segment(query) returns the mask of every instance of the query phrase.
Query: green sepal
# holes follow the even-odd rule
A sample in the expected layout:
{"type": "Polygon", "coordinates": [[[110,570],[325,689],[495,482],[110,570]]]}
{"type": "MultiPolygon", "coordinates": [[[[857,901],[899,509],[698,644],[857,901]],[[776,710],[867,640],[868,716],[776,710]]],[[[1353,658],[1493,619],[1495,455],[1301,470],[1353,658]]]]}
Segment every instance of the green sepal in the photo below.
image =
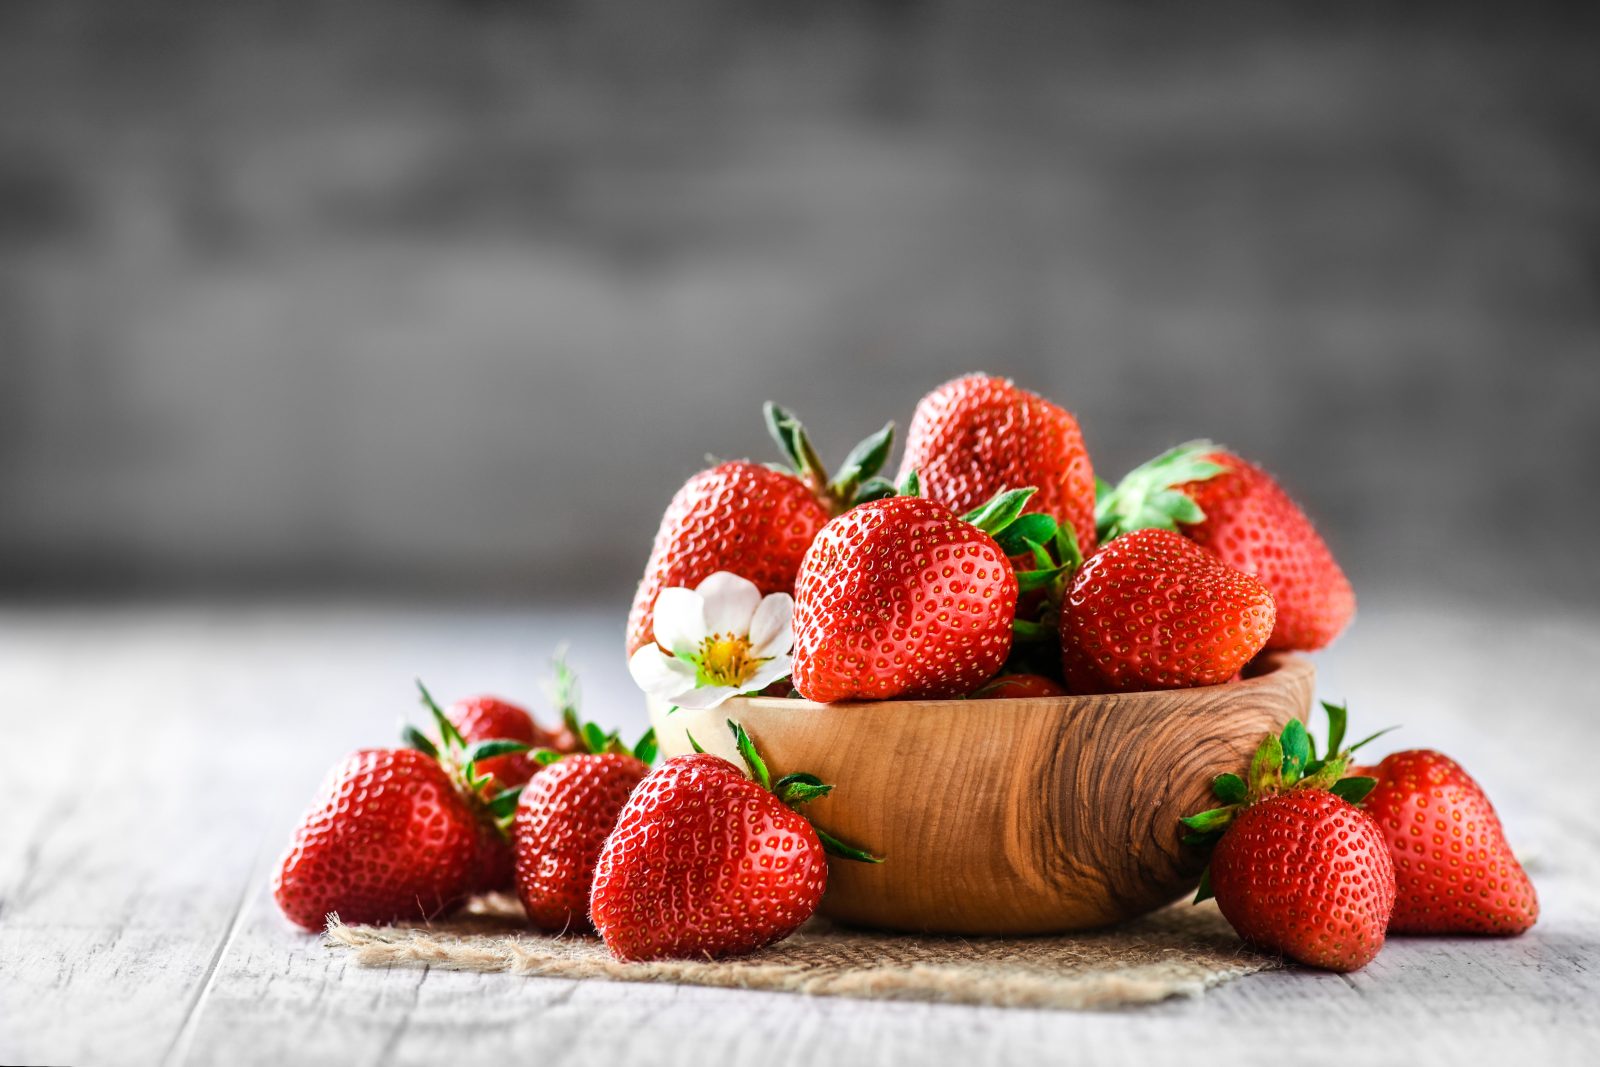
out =
{"type": "Polygon", "coordinates": [[[1192,903],[1199,904],[1214,897],[1211,882],[1209,865],[1206,870],[1202,873],[1201,880],[1192,903]]]}
{"type": "Polygon", "coordinates": [[[1219,450],[1211,441],[1197,440],[1173,448],[1129,472],[1114,489],[1102,489],[1103,483],[1097,483],[1096,522],[1100,540],[1104,543],[1123,533],[1145,528],[1177,529],[1179,524],[1193,524],[1204,520],[1204,512],[1188,495],[1178,490],[1178,486],[1215,477],[1229,469],[1205,457],[1219,450]]]}
{"type": "Polygon", "coordinates": [[[592,722],[586,722],[581,724],[580,736],[586,748],[590,754],[603,754],[611,747],[617,735],[613,733],[608,733],[592,722]]]}
{"type": "Polygon", "coordinates": [[[1032,552],[1034,546],[1048,545],[1059,533],[1059,525],[1052,516],[1042,513],[1029,513],[1021,515],[996,536],[996,542],[1009,558],[1032,552]]]}
{"type": "Polygon", "coordinates": [[[429,712],[440,733],[440,738],[447,747],[464,748],[467,743],[456,727],[449,719],[419,678],[416,682],[422,703],[429,712]]]}
{"type": "Polygon", "coordinates": [[[1035,621],[1020,619],[1015,619],[1012,624],[1013,636],[1015,640],[1025,642],[1043,642],[1058,638],[1058,633],[1055,628],[1035,621]]]}
{"type": "Polygon", "coordinates": [[[920,477],[916,469],[911,469],[903,476],[896,489],[896,495],[903,497],[921,497],[921,488],[920,477]]]}
{"type": "Polygon", "coordinates": [[[659,745],[655,730],[652,726],[644,733],[633,747],[632,752],[633,757],[648,766],[653,765],[659,753],[659,745]]]}
{"type": "Polygon", "coordinates": [[[1291,784],[1299,780],[1311,755],[1309,736],[1304,724],[1297,718],[1291,718],[1284,726],[1280,736],[1280,744],[1282,751],[1281,773],[1283,781],[1291,784]]]}
{"type": "Polygon", "coordinates": [[[439,759],[439,752],[437,747],[430,738],[410,724],[402,724],[401,736],[407,746],[435,760],[439,759]]]}
{"type": "Polygon", "coordinates": [[[1348,710],[1346,705],[1323,701],[1321,703],[1329,722],[1329,729],[1326,752],[1330,758],[1342,751],[1343,742],[1347,731],[1348,710]]]}
{"type": "Polygon", "coordinates": [[[1248,788],[1243,778],[1236,774],[1226,772],[1216,776],[1213,780],[1212,789],[1216,798],[1228,804],[1240,804],[1247,798],[1248,788]]]}
{"type": "Polygon", "coordinates": [[[1182,835],[1181,843],[1188,846],[1204,848],[1213,847],[1223,836],[1224,830],[1204,832],[1192,832],[1182,835]]]}
{"type": "Polygon", "coordinates": [[[1345,751],[1348,753],[1352,753],[1366,745],[1372,741],[1400,727],[1396,726],[1390,726],[1376,732],[1361,740],[1349,746],[1345,751]]]}
{"type": "Polygon", "coordinates": [[[770,774],[752,739],[741,725],[730,718],[727,723],[733,735],[737,748],[753,779],[765,789],[770,791],[772,787],[770,774]]]}
{"type": "Polygon", "coordinates": [[[1029,500],[1037,491],[1034,486],[1000,491],[982,505],[962,516],[962,520],[992,535],[996,537],[1020,517],[1029,500]]]}
{"type": "Polygon", "coordinates": [[[778,797],[787,807],[796,808],[812,800],[828,795],[835,787],[830,784],[793,783],[777,792],[778,797]]]}
{"type": "Polygon", "coordinates": [[[505,818],[513,814],[524,790],[525,786],[517,786],[503,790],[496,794],[487,803],[488,810],[497,820],[505,818]]]}
{"type": "Polygon", "coordinates": [[[897,494],[896,486],[889,479],[881,477],[874,477],[865,480],[856,491],[851,501],[851,505],[857,505],[875,500],[893,497],[897,494]]]}
{"type": "Polygon", "coordinates": [[[763,404],[763,413],[764,421],[770,435],[790,464],[790,473],[804,474],[805,470],[805,462],[793,430],[800,425],[792,415],[776,403],[769,401],[763,404]]]}
{"type": "Polygon", "coordinates": [[[876,863],[884,862],[883,858],[861,849],[848,845],[813,824],[813,828],[828,854],[859,862],[876,863]]]}
{"type": "Polygon", "coordinates": [[[1237,811],[1236,807],[1228,806],[1206,811],[1179,819],[1183,825],[1201,833],[1207,833],[1225,828],[1231,823],[1237,811]]]}
{"type": "Polygon", "coordinates": [[[1354,776],[1341,779],[1329,787],[1330,791],[1352,805],[1359,805],[1373,789],[1378,781],[1374,778],[1363,776],[1354,776]]]}
{"type": "Polygon", "coordinates": [[[702,754],[706,751],[686,729],[685,736],[694,752],[702,754]]]}
{"type": "Polygon", "coordinates": [[[499,756],[530,751],[531,746],[524,742],[502,739],[491,739],[475,743],[467,749],[464,757],[466,763],[473,764],[499,756]]]}
{"type": "Polygon", "coordinates": [[[565,754],[550,748],[538,748],[530,751],[529,758],[542,767],[551,765],[564,758],[565,754]]]}
{"type": "Polygon", "coordinates": [[[895,424],[891,421],[880,430],[857,444],[846,457],[837,475],[828,488],[837,500],[847,503],[854,503],[859,488],[863,482],[877,474],[886,461],[892,446],[895,424]]]}
{"type": "Polygon", "coordinates": [[[1248,779],[1251,794],[1255,796],[1277,791],[1282,786],[1283,750],[1282,744],[1277,734],[1268,734],[1255,753],[1250,767],[1248,779]]]}
{"type": "Polygon", "coordinates": [[[1070,571],[1071,567],[1067,565],[1062,565],[1051,568],[1016,572],[1015,576],[1018,586],[1019,593],[1031,591],[1050,587],[1064,574],[1070,571]]]}

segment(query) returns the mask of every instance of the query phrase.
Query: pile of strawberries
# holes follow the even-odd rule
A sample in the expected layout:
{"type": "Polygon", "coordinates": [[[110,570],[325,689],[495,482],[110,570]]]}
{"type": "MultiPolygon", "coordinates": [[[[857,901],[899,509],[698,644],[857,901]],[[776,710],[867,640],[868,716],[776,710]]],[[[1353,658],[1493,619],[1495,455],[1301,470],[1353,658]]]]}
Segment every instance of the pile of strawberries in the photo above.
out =
{"type": "MultiPolygon", "coordinates": [[[[716,674],[718,699],[764,685],[778,671],[742,673],[792,628],[792,674],[763,690],[826,702],[907,698],[1005,698],[1157,690],[1231,683],[1265,650],[1319,650],[1345,629],[1356,609],[1350,584],[1306,515],[1264,470],[1206,441],[1160,454],[1111,486],[1097,479],[1074,415],[1008,381],[974,374],[938,387],[917,405],[897,479],[879,477],[892,448],[892,423],[855,448],[831,478],[798,420],[769,403],[767,424],[789,464],[721,463],[690,478],[663,516],[628,622],[627,652],[693,686],[716,674]],[[706,626],[701,651],[657,633],[656,609],[699,585],[793,602],[787,628],[751,600],[741,618],[763,638],[706,626]]],[[[555,728],[504,701],[484,697],[442,709],[422,690],[434,732],[406,730],[407,748],[358,751],[337,767],[300,825],[273,881],[277,901],[290,920],[315,931],[334,913],[347,923],[432,919],[480,893],[514,888],[533,926],[549,932],[596,932],[621,960],[742,954],[784,938],[813,914],[827,885],[828,855],[878,862],[811,825],[798,809],[832,788],[804,772],[772,780],[750,736],[729,720],[743,767],[699,750],[653,769],[653,733],[632,748],[577,715],[574,679],[558,662],[555,728]]],[[[1174,832],[1211,859],[1202,888],[1247,942],[1316,966],[1349,971],[1371,960],[1389,933],[1519,934],[1537,920],[1538,902],[1483,791],[1456,763],[1433,751],[1398,752],[1374,767],[1351,768],[1344,709],[1327,704],[1331,730],[1321,757],[1298,719],[1264,740],[1247,774],[1222,774],[1211,784],[1222,806],[1188,817],[1174,832]]]]}
{"type": "Polygon", "coordinates": [[[788,936],[814,913],[827,883],[826,850],[857,860],[875,859],[814,829],[797,808],[832,789],[809,774],[790,774],[773,782],[749,735],[730,722],[745,768],[703,751],[667,760],[657,770],[653,731],[631,748],[577,715],[575,680],[558,658],[555,690],[562,726],[547,729],[519,706],[488,696],[441,708],[422,687],[434,734],[406,727],[404,748],[358,750],[335,768],[298,827],[273,879],[273,894],[286,918],[314,932],[333,918],[360,924],[426,920],[448,913],[478,894],[515,890],[533,927],[552,933],[597,933],[620,960],[721,956],[749,952],[788,936]]]}
{"type": "Polygon", "coordinates": [[[629,617],[628,653],[653,641],[653,608],[663,588],[692,585],[721,570],[741,575],[765,593],[794,593],[794,690],[815,701],[1115,692],[1227,683],[1262,650],[1315,650],[1334,640],[1355,613],[1352,587],[1310,521],[1268,473],[1207,441],[1174,449],[1131,472],[1114,488],[1098,481],[1074,415],[1006,380],[974,374],[945,384],[922,399],[914,413],[897,482],[875,476],[887,457],[892,424],[851,452],[839,477],[830,480],[798,421],[768,404],[768,426],[791,463],[784,470],[744,461],[725,462],[694,476],[677,492],[662,521],[629,617]],[[977,692],[1003,672],[1008,681],[977,692]]]}

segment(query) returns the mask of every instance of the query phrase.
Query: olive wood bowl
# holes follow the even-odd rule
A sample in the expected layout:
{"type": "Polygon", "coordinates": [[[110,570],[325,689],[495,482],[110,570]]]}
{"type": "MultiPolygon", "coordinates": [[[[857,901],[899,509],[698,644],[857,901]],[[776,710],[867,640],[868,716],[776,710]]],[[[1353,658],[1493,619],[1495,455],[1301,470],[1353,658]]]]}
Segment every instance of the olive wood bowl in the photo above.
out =
{"type": "Polygon", "coordinates": [[[687,731],[708,751],[739,761],[726,720],[738,720],[754,739],[773,776],[808,770],[837,788],[805,807],[806,814],[835,837],[883,856],[881,865],[832,858],[822,913],[842,923],[888,930],[975,935],[1060,933],[1104,926],[1151,911],[1195,888],[1204,857],[1180,842],[1179,817],[1213,806],[1208,784],[1219,772],[1243,772],[1262,737],[1295,717],[1306,719],[1313,694],[1314,668],[1304,657],[1273,654],[1258,659],[1242,681],[1193,689],[1108,695],[984,700],[908,700],[824,705],[792,698],[736,698],[711,711],[651,709],[663,755],[691,752],[687,731]]]}

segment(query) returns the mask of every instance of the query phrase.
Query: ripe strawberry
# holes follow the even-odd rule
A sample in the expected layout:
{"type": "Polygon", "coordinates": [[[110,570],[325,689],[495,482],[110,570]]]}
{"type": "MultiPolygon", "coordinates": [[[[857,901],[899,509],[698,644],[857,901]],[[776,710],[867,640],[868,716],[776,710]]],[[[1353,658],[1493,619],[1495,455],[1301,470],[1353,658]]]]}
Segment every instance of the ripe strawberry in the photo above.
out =
{"type": "Polygon", "coordinates": [[[1388,932],[1402,934],[1477,934],[1507,936],[1521,934],[1537,922],[1539,906],[1535,889],[1506,842],[1498,816],[1481,787],[1453,760],[1433,750],[1412,750],[1392,754],[1371,770],[1378,783],[1363,803],[1364,810],[1375,820],[1392,853],[1397,884],[1397,901],[1388,932]]]}
{"type": "Polygon", "coordinates": [[[366,749],[348,756],[325,781],[318,799],[302,819],[273,879],[273,895],[286,917],[309,931],[321,930],[330,912],[351,923],[384,923],[407,919],[430,919],[459,905],[472,892],[478,873],[479,817],[437,760],[415,750],[366,749]]]}
{"type": "MultiPolygon", "coordinates": [[[[469,743],[498,739],[518,741],[527,745],[530,750],[546,748],[561,752],[576,751],[577,740],[567,728],[546,729],[531,714],[519,706],[493,696],[479,696],[455,702],[445,712],[461,736],[469,743]]],[[[538,765],[527,752],[513,752],[481,761],[477,770],[493,779],[491,786],[496,791],[523,785],[538,771],[538,765]]]]}
{"type": "Polygon", "coordinates": [[[983,685],[969,695],[969,699],[1001,699],[1047,697],[1066,695],[1066,690],[1050,678],[1036,674],[1003,674],[983,685]]]}
{"type": "Polygon", "coordinates": [[[1359,809],[1328,791],[1303,788],[1264,798],[1242,811],[1214,850],[1210,869],[1211,885],[1225,918],[1246,942],[1334,972],[1363,968],[1381,950],[1395,898],[1395,874],[1386,843],[1373,821],[1359,809]]]}
{"type": "Polygon", "coordinates": [[[711,958],[749,953],[788,936],[812,915],[825,890],[828,868],[823,847],[840,855],[872,861],[873,857],[842,845],[816,829],[793,807],[831,791],[812,775],[787,775],[774,785],[748,734],[730,722],[753,781],[728,760],[701,752],[671,759],[641,781],[624,807],[599,856],[590,899],[590,917],[612,953],[620,959],[711,958]]]}
{"type": "Polygon", "coordinates": [[[1209,442],[1197,441],[1179,447],[1132,472],[1100,505],[1101,534],[1107,538],[1128,530],[1146,527],[1177,529],[1233,567],[1259,578],[1273,594],[1278,618],[1266,648],[1312,650],[1326,646],[1344,629],[1355,613],[1355,598],[1349,582],[1307,516],[1266,472],[1209,442]]]}
{"type": "Polygon", "coordinates": [[[755,583],[763,594],[791,591],[803,554],[827,520],[866,494],[883,492],[885,483],[873,477],[886,458],[892,442],[892,423],[857,446],[846,459],[839,476],[830,482],[801,424],[782,409],[769,403],[765,410],[769,429],[794,466],[791,472],[744,461],[725,462],[695,475],[675,494],[664,515],[630,611],[626,648],[629,656],[654,638],[653,612],[656,599],[665,587],[692,587],[716,571],[730,571],[755,583]]]}
{"type": "Polygon", "coordinates": [[[1370,778],[1343,778],[1352,749],[1342,749],[1344,709],[1326,704],[1330,719],[1329,758],[1319,760],[1303,724],[1292,719],[1279,735],[1267,735],[1252,761],[1248,782],[1234,774],[1219,775],[1212,788],[1227,805],[1181,820],[1191,831],[1184,843],[1212,847],[1209,867],[1196,901],[1214,894],[1224,917],[1246,942],[1304,963],[1339,972],[1362,968],[1381,950],[1395,899],[1395,874],[1388,848],[1376,824],[1354,804],[1373,786],[1370,778]]]}
{"type": "Polygon", "coordinates": [[[1226,565],[1181,536],[1168,530],[1144,529],[1112,539],[1078,570],[1062,607],[1060,629],[1063,668],[1070,690],[1080,694],[1215,685],[1228,681],[1262,648],[1274,626],[1274,599],[1261,582],[1226,565]]]}
{"type": "Polygon", "coordinates": [[[1029,511],[1045,513],[1071,528],[1086,555],[1095,550],[1095,478],[1077,421],[1071,413],[1005,379],[975,373],[942,385],[920,400],[908,431],[901,477],[915,470],[921,479],[924,495],[960,514],[977,507],[1002,490],[1032,485],[1039,490],[1029,504],[1029,511]]]}
{"type": "Polygon", "coordinates": [[[1016,521],[1033,490],[1005,492],[965,518],[957,518],[941,504],[913,496],[892,497],[860,505],[826,525],[805,556],[795,587],[793,683],[802,696],[815,701],[955,696],[966,694],[999,670],[1011,648],[1019,579],[995,537],[1016,521]]]}
{"type": "Polygon", "coordinates": [[[614,735],[601,739],[592,727],[585,732],[588,752],[558,757],[523,790],[511,827],[516,889],[532,925],[550,932],[583,932],[591,929],[587,911],[596,861],[630,793],[648,773],[656,749],[653,731],[648,732],[631,753],[621,750],[614,735]]]}

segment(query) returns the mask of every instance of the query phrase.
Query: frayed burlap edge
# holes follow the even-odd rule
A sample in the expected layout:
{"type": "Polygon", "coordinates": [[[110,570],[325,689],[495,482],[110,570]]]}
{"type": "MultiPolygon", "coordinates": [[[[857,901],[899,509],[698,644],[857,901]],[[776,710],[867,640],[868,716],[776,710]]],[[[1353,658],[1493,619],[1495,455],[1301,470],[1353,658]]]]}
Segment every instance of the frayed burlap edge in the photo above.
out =
{"type": "Polygon", "coordinates": [[[361,966],[425,965],[433,968],[574,979],[691,984],[710,987],[790,992],[804,995],[1052,1009],[1111,1009],[1198,995],[1219,984],[1279,965],[1275,961],[1242,948],[1212,912],[1171,909],[1116,930],[1066,938],[973,939],[909,937],[845,931],[814,923],[791,940],[749,957],[719,961],[700,960],[627,963],[614,960],[594,938],[546,936],[523,931],[507,933],[506,918],[480,915],[426,927],[349,926],[331,916],[325,939],[331,947],[349,950],[361,966]]]}

